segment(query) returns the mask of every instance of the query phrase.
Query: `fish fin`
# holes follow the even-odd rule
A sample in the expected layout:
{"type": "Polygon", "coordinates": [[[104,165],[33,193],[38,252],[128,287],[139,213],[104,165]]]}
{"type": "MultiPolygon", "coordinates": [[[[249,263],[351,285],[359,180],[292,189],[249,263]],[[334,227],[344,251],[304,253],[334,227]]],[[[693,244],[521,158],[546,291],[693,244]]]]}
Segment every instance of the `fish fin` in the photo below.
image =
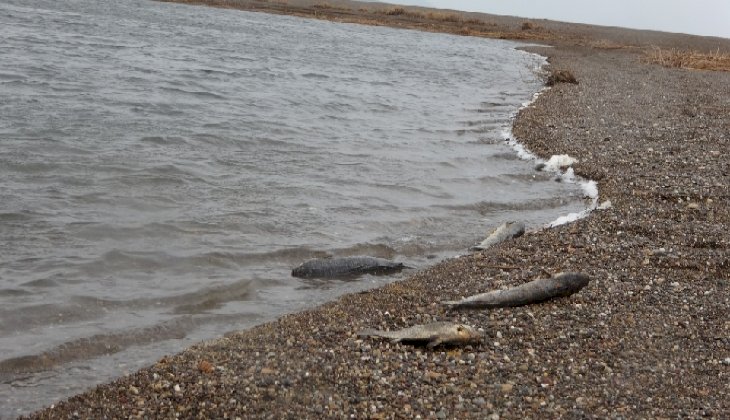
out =
{"type": "Polygon", "coordinates": [[[455,310],[460,308],[462,303],[461,301],[443,301],[442,300],[441,305],[445,306],[447,311],[455,310]]]}
{"type": "Polygon", "coordinates": [[[360,275],[368,271],[363,269],[367,267],[364,265],[359,265],[353,267],[346,271],[347,275],[356,276],[360,275]]]}
{"type": "Polygon", "coordinates": [[[435,336],[430,337],[427,346],[427,348],[431,349],[443,343],[443,342],[442,338],[437,335],[433,335],[435,336]]]}

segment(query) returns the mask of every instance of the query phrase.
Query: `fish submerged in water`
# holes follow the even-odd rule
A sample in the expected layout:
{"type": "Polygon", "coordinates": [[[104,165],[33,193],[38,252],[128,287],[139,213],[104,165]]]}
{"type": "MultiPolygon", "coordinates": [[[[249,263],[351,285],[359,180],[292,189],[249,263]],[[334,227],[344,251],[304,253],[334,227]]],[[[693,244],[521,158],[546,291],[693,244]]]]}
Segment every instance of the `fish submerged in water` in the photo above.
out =
{"type": "Polygon", "coordinates": [[[473,250],[483,250],[509,239],[521,236],[525,233],[525,224],[521,222],[516,222],[506,222],[495,229],[479,244],[471,248],[473,250]]]}
{"type": "Polygon", "coordinates": [[[425,344],[429,349],[444,344],[452,345],[476,343],[482,340],[483,334],[473,327],[463,324],[448,322],[436,322],[428,324],[414,326],[395,331],[387,331],[372,329],[364,330],[358,333],[358,336],[369,336],[387,338],[394,342],[398,342],[414,344],[425,344]]]}
{"type": "Polygon", "coordinates": [[[540,302],[559,297],[569,296],[579,291],[589,283],[590,277],[581,273],[560,273],[551,278],[535,280],[506,290],[498,290],[476,295],[457,301],[446,301],[441,303],[453,309],[474,309],[508,307],[520,306],[540,302]]]}
{"type": "Polygon", "coordinates": [[[392,274],[400,271],[406,268],[410,268],[401,263],[394,262],[387,259],[363,256],[352,256],[354,257],[326,258],[313,259],[305,262],[292,270],[292,276],[302,278],[350,278],[365,274],[380,275],[392,274]]]}

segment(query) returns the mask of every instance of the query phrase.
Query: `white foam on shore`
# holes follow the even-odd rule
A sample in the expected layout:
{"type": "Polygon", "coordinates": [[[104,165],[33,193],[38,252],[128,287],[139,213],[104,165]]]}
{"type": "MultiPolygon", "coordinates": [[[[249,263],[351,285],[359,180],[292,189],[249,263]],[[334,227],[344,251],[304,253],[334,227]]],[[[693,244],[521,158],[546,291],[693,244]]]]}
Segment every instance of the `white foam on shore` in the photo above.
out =
{"type": "MultiPolygon", "coordinates": [[[[590,203],[587,208],[582,211],[568,214],[560,217],[548,224],[547,227],[553,227],[573,222],[587,216],[598,207],[599,194],[597,181],[584,179],[575,175],[572,165],[578,163],[577,159],[568,155],[553,155],[547,160],[541,159],[531,152],[521,143],[516,139],[511,126],[502,131],[503,137],[508,145],[515,151],[520,159],[534,162],[536,167],[540,167],[544,171],[556,173],[563,182],[572,183],[578,183],[581,187],[584,193],[585,198],[589,199],[590,203]]],[[[513,121],[520,111],[530,106],[537,100],[539,96],[550,88],[544,87],[533,95],[531,100],[522,104],[512,117],[513,121]]]]}

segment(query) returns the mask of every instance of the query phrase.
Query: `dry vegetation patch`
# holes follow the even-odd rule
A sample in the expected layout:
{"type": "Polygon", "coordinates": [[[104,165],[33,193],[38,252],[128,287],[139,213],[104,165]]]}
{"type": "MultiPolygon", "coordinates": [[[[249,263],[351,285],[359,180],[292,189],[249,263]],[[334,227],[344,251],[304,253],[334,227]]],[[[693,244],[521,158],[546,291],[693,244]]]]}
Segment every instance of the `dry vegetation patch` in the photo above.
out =
{"type": "Polygon", "coordinates": [[[674,49],[663,49],[655,47],[646,52],[644,58],[646,62],[662,65],[666,67],[706,70],[723,71],[730,71],[730,53],[717,51],[709,53],[703,53],[698,51],[674,49]]]}
{"type": "Polygon", "coordinates": [[[538,25],[531,21],[524,21],[521,26],[520,29],[523,31],[527,31],[542,30],[542,27],[538,25]]]}
{"type": "Polygon", "coordinates": [[[576,77],[568,70],[562,70],[552,69],[547,79],[546,84],[549,86],[553,86],[559,83],[563,83],[578,84],[576,77]]]}

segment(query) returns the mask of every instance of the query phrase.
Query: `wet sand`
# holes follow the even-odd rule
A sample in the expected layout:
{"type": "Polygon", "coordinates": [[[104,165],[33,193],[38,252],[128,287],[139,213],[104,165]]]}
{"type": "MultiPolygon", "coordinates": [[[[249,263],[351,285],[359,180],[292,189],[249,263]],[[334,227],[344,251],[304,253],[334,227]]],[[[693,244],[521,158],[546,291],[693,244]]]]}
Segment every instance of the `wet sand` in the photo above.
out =
{"type": "MultiPolygon", "coordinates": [[[[34,418],[436,418],[726,417],[730,410],[730,238],[730,117],[730,73],[665,68],[642,62],[642,48],[655,44],[730,51],[730,40],[553,23],[568,35],[548,41],[554,48],[530,47],[532,51],[548,56],[552,69],[567,69],[577,77],[579,84],[557,84],[518,114],[513,133],[531,151],[544,158],[563,152],[579,159],[575,172],[598,182],[601,203],[609,199],[612,206],[573,223],[525,235],[487,250],[444,262],[383,288],[342,297],[326,305],[190,348],[180,354],[168,356],[149,367],[34,414],[34,418]],[[588,273],[593,281],[576,295],[540,304],[493,310],[446,312],[438,302],[515,285],[564,270],[588,273]],[[448,319],[485,329],[485,342],[465,347],[426,349],[355,336],[364,328],[394,329],[448,319]]],[[[474,226],[475,231],[486,232],[487,226],[474,226]]]]}

